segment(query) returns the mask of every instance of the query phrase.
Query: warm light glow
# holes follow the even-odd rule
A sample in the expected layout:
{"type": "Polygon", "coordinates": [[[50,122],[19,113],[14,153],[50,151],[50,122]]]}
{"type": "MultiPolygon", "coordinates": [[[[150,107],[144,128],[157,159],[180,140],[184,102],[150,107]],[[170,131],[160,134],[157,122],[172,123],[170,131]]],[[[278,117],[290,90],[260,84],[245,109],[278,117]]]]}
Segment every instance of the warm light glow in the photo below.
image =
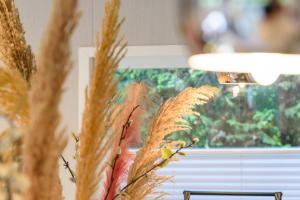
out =
{"type": "Polygon", "coordinates": [[[258,84],[266,86],[269,85],[273,84],[278,78],[279,78],[280,74],[273,73],[271,70],[270,72],[262,73],[261,72],[255,73],[252,72],[251,74],[254,79],[258,84]]]}
{"type": "Polygon", "coordinates": [[[296,54],[290,54],[268,53],[211,53],[207,54],[200,54],[191,56],[188,61],[190,66],[195,69],[200,69],[208,71],[225,72],[236,72],[245,73],[258,72],[260,71],[265,72],[270,71],[277,72],[280,74],[300,74],[300,55],[296,54]]]}
{"type": "Polygon", "coordinates": [[[202,54],[194,55],[189,58],[189,65],[194,69],[199,69],[207,71],[224,72],[247,73],[251,73],[254,79],[259,83],[263,85],[268,85],[273,83],[277,79],[280,74],[300,74],[300,55],[296,54],[290,54],[268,53],[211,53],[209,54],[202,54]]]}
{"type": "Polygon", "coordinates": [[[240,91],[240,87],[238,86],[234,86],[232,89],[232,93],[233,97],[237,97],[240,91]]]}

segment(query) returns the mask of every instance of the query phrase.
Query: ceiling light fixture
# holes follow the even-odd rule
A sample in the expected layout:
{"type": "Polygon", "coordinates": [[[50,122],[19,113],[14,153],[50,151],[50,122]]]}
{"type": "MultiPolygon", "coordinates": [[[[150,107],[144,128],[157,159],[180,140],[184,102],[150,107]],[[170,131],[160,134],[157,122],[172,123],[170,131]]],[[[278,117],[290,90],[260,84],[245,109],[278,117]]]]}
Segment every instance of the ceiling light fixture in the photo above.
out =
{"type": "Polygon", "coordinates": [[[188,61],[189,65],[193,68],[220,73],[227,73],[231,79],[223,79],[217,78],[223,83],[257,83],[263,85],[269,85],[276,81],[281,74],[300,74],[300,21],[294,13],[299,11],[300,3],[295,0],[289,1],[291,4],[282,4],[280,0],[272,0],[263,5],[260,3],[254,4],[252,0],[245,1],[223,0],[224,1],[204,0],[187,0],[181,1],[183,30],[192,53],[188,61]]]}

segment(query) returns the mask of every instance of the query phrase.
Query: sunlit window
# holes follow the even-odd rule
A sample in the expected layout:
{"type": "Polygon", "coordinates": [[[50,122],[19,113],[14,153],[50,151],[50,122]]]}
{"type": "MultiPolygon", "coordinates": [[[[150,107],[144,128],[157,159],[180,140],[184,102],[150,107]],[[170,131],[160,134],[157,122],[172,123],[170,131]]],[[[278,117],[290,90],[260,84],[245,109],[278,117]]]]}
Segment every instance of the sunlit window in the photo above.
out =
{"type": "MultiPolygon", "coordinates": [[[[175,96],[186,87],[197,87],[206,84],[214,85],[220,89],[220,93],[215,100],[205,106],[196,108],[200,110],[201,116],[197,117],[187,116],[193,129],[188,132],[177,132],[166,139],[175,140],[189,140],[193,137],[199,137],[200,141],[197,147],[204,148],[229,147],[290,147],[299,146],[300,142],[300,93],[299,89],[300,83],[300,76],[281,76],[276,83],[270,86],[248,85],[223,85],[219,84],[214,73],[209,73],[197,70],[193,71],[185,68],[175,69],[165,69],[130,69],[125,75],[119,86],[121,91],[127,85],[132,82],[145,82],[149,87],[152,94],[157,96],[155,105],[148,112],[152,114],[158,108],[159,104],[168,99],[175,96]]],[[[120,75],[125,70],[121,70],[117,73],[120,75]]],[[[145,128],[143,134],[147,134],[145,128]]]]}

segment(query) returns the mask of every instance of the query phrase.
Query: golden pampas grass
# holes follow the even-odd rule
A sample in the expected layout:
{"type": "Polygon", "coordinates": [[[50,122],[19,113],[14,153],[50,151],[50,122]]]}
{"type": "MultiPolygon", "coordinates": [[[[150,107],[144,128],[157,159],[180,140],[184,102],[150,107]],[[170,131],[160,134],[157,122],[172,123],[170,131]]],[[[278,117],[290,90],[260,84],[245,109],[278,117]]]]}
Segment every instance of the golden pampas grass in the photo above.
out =
{"type": "MultiPolygon", "coordinates": [[[[170,99],[163,104],[154,118],[151,127],[150,127],[146,141],[143,147],[139,151],[133,164],[130,169],[128,177],[128,183],[135,182],[128,187],[127,187],[123,194],[126,199],[140,199],[140,200],[151,197],[148,195],[157,194],[154,189],[159,185],[169,179],[169,177],[155,175],[155,167],[151,172],[134,182],[137,178],[154,167],[161,157],[160,148],[164,143],[164,138],[171,133],[178,131],[184,131],[190,129],[184,116],[191,115],[196,115],[200,114],[192,110],[195,105],[202,105],[206,103],[214,97],[218,91],[218,89],[210,86],[203,86],[199,88],[188,88],[183,91],[174,98],[170,99]]],[[[165,194],[161,194],[162,197],[165,194]]]]}
{"type": "Polygon", "coordinates": [[[28,106],[27,97],[28,87],[26,81],[22,77],[20,73],[15,69],[4,68],[0,68],[0,114],[3,115],[12,121],[18,126],[25,126],[28,122],[28,106]]]}
{"type": "Polygon", "coordinates": [[[4,64],[6,66],[13,69],[18,69],[23,78],[29,83],[32,75],[35,70],[35,66],[34,57],[31,51],[31,47],[26,44],[26,42],[23,29],[20,20],[18,11],[15,6],[14,0],[0,0],[0,59],[4,64]]]}
{"type": "Polygon", "coordinates": [[[35,72],[35,66],[34,57],[29,46],[26,43],[24,33],[17,9],[15,6],[14,0],[0,0],[0,76],[0,114],[6,116],[18,126],[23,126],[27,124],[28,120],[28,111],[27,94],[31,75],[35,72]]]}
{"type": "Polygon", "coordinates": [[[31,184],[25,196],[25,200],[37,200],[62,199],[62,194],[57,193],[62,190],[53,188],[60,188],[58,174],[58,159],[66,143],[65,139],[62,135],[64,131],[60,131],[56,136],[60,119],[59,108],[58,108],[61,97],[63,84],[71,66],[70,59],[70,43],[71,35],[76,24],[78,16],[77,9],[77,0],[55,0],[47,30],[44,37],[37,60],[37,71],[32,81],[32,85],[29,97],[29,115],[30,117],[28,130],[24,137],[24,146],[22,154],[23,162],[23,170],[25,174],[30,180],[31,184]]]}
{"type": "Polygon", "coordinates": [[[86,105],[83,117],[82,127],[80,135],[80,142],[78,151],[76,173],[76,184],[77,188],[76,195],[76,200],[89,200],[96,191],[102,175],[107,165],[103,164],[106,160],[109,153],[117,131],[112,131],[113,123],[112,115],[114,108],[113,103],[113,99],[116,93],[117,87],[117,81],[114,80],[114,76],[119,62],[125,55],[124,49],[126,45],[118,36],[121,24],[118,13],[120,6],[120,0],[107,0],[105,6],[105,15],[103,20],[101,36],[99,35],[96,46],[95,65],[93,74],[86,101],[86,105]]]}

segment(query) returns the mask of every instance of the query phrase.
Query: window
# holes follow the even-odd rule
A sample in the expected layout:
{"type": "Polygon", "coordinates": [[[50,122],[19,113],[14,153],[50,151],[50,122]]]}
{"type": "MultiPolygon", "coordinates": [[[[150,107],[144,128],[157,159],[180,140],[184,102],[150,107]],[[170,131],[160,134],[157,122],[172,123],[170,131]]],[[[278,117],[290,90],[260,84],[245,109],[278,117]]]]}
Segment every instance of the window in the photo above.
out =
{"type": "MultiPolygon", "coordinates": [[[[220,89],[220,93],[215,100],[207,105],[196,109],[200,110],[201,116],[197,117],[189,117],[190,125],[194,128],[189,132],[181,132],[173,134],[170,138],[176,140],[187,140],[192,137],[197,137],[201,140],[197,147],[207,148],[216,147],[286,147],[299,146],[300,142],[300,93],[299,89],[300,80],[300,76],[283,76],[274,84],[268,87],[256,85],[243,86],[235,85],[220,85],[217,80],[214,73],[199,71],[200,70],[193,71],[187,68],[167,69],[132,69],[128,70],[120,84],[120,92],[124,89],[126,85],[132,82],[144,82],[151,87],[151,93],[158,94],[160,103],[174,96],[187,87],[198,87],[205,84],[213,85],[220,89]]],[[[117,74],[123,73],[122,68],[117,74]]]]}
{"type": "MultiPolygon", "coordinates": [[[[196,148],[187,150],[188,155],[179,162],[175,162],[160,170],[161,174],[174,176],[174,183],[169,182],[162,185],[160,190],[170,193],[170,196],[164,199],[176,200],[183,199],[183,190],[214,191],[283,192],[283,200],[299,200],[300,196],[300,152],[299,147],[300,114],[300,95],[299,90],[300,76],[283,76],[273,85],[268,87],[256,86],[219,85],[214,74],[200,71],[191,71],[185,61],[184,47],[173,46],[130,47],[127,56],[122,62],[117,75],[123,72],[129,66],[129,70],[119,86],[121,90],[132,81],[144,81],[151,86],[151,92],[161,94],[157,105],[170,97],[174,96],[187,86],[199,86],[203,84],[209,84],[218,87],[221,91],[219,96],[212,102],[206,106],[199,108],[202,115],[198,118],[190,118],[191,123],[194,127],[193,131],[187,134],[177,133],[173,135],[173,139],[185,139],[186,135],[195,135],[200,137],[200,148],[196,148]],[[246,147],[281,147],[279,148],[244,148],[246,147]]],[[[94,55],[94,48],[81,48],[79,55],[79,118],[80,122],[84,101],[84,92],[89,80],[90,62],[94,55]]],[[[242,200],[271,199],[269,198],[257,198],[249,197],[245,198],[205,197],[205,199],[242,200]]],[[[194,197],[190,199],[204,199],[199,197],[194,197]]]]}

